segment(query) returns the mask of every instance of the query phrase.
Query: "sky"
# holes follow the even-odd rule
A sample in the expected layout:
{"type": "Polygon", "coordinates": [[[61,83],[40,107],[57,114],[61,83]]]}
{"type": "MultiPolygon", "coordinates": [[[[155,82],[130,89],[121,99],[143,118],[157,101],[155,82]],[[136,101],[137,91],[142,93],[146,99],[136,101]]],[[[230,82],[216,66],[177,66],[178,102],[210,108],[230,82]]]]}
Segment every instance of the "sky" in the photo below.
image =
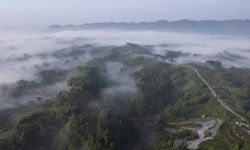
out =
{"type": "Polygon", "coordinates": [[[0,0],[0,28],[17,27],[45,27],[52,24],[78,24],[94,22],[98,22],[113,21],[120,22],[124,21],[128,22],[133,21],[137,22],[142,21],[169,20],[189,19],[198,20],[203,20],[214,19],[218,20],[235,19],[250,19],[250,0],[0,0]]]}

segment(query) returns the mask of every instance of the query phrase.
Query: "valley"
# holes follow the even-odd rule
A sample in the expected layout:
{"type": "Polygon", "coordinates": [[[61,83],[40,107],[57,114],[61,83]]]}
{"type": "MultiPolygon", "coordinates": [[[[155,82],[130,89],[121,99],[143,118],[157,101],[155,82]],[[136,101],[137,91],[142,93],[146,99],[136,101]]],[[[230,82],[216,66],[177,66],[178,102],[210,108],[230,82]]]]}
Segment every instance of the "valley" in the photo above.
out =
{"type": "MultiPolygon", "coordinates": [[[[230,69],[226,68],[215,66],[213,61],[202,64],[191,63],[187,64],[175,64],[172,60],[177,58],[168,58],[172,56],[151,55],[148,49],[138,45],[130,43],[120,47],[102,47],[91,50],[86,49],[93,56],[98,56],[83,65],[66,71],[71,73],[70,78],[63,73],[53,72],[51,71],[43,75],[51,77],[49,81],[45,80],[41,83],[50,85],[50,82],[60,82],[67,78],[67,83],[69,88],[46,100],[41,100],[11,109],[3,109],[0,118],[1,123],[0,130],[0,146],[6,150],[19,148],[27,150],[32,149],[76,149],[80,148],[85,149],[97,150],[104,147],[107,149],[134,149],[138,150],[143,149],[153,149],[157,150],[170,149],[213,149],[220,145],[220,148],[225,150],[231,147],[238,147],[246,150],[249,146],[248,141],[250,137],[247,123],[248,113],[244,114],[233,106],[229,107],[227,103],[226,95],[222,95],[221,91],[217,94],[218,87],[214,89],[215,79],[208,78],[211,72],[225,72],[230,73],[230,69]],[[62,80],[53,77],[53,74],[62,75],[62,80]]],[[[74,52],[76,50],[79,56],[85,54],[84,47],[78,49],[73,49],[66,57],[75,57],[74,52]]],[[[21,90],[26,91],[33,88],[33,84],[28,84],[21,90]]],[[[246,73],[241,75],[250,74],[249,69],[243,69],[246,73]]],[[[236,88],[247,87],[243,85],[236,88]]]]}

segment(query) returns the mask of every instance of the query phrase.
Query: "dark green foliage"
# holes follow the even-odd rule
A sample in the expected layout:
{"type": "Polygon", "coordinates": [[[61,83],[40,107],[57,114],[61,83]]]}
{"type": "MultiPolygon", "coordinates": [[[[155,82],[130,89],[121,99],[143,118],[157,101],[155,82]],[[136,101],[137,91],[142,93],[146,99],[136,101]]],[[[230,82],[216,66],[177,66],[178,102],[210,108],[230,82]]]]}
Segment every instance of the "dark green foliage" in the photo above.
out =
{"type": "Polygon", "coordinates": [[[78,71],[77,75],[69,80],[68,83],[70,85],[72,93],[73,92],[82,92],[86,94],[91,96],[98,95],[98,91],[105,86],[105,82],[103,78],[101,77],[100,73],[97,72],[97,69],[93,68],[83,67],[78,67],[77,71],[78,71]]]}
{"type": "Polygon", "coordinates": [[[129,148],[139,140],[138,134],[139,136],[139,134],[136,128],[131,122],[124,118],[120,116],[118,116],[105,110],[104,110],[99,113],[97,127],[97,133],[95,136],[97,141],[98,142],[93,145],[91,145],[95,147],[92,149],[115,150],[125,150],[129,148]]]}
{"type": "Polygon", "coordinates": [[[60,118],[64,118],[64,119],[73,114],[77,114],[81,113],[88,104],[88,103],[92,101],[96,98],[99,97],[99,93],[101,89],[105,86],[105,84],[98,72],[93,68],[83,67],[79,67],[77,70],[76,75],[69,80],[70,90],[70,91],[66,92],[68,91],[61,92],[57,95],[53,102],[52,101],[49,105],[50,107],[50,111],[54,113],[60,118]]]}
{"type": "Polygon", "coordinates": [[[170,101],[171,93],[171,83],[169,78],[170,74],[170,66],[166,64],[161,63],[157,63],[150,66],[146,67],[145,67],[135,74],[138,88],[140,89],[138,97],[135,99],[137,107],[140,109],[138,113],[151,115],[157,112],[159,112],[163,110],[170,101]]]}
{"type": "MultiPolygon", "coordinates": [[[[219,118],[224,121],[215,139],[206,142],[199,146],[202,149],[249,149],[249,144],[236,138],[232,131],[235,118],[216,101],[207,87],[197,76],[193,70],[185,66],[178,65],[171,65],[164,62],[159,62],[153,55],[149,55],[150,50],[142,48],[138,45],[129,43],[121,47],[107,47],[100,49],[96,49],[90,52],[92,55],[101,56],[92,60],[83,67],[78,67],[76,71],[68,81],[69,87],[68,91],[62,91],[50,100],[43,103],[34,103],[31,107],[38,110],[26,109],[23,107],[0,112],[0,149],[7,150],[80,150],[84,149],[91,150],[131,150],[140,140],[140,135],[136,121],[140,123],[140,120],[154,120],[158,133],[158,143],[155,150],[165,150],[186,149],[186,145],[182,144],[179,148],[175,148],[173,144],[175,138],[182,138],[188,140],[197,138],[197,134],[190,131],[186,131],[171,134],[166,132],[166,128],[169,122],[188,120],[192,118],[199,118],[203,115],[210,117],[219,118]],[[137,93],[129,98],[125,98],[121,95],[116,96],[114,105],[110,105],[103,100],[102,90],[109,87],[114,83],[107,79],[105,67],[108,62],[115,62],[123,64],[129,71],[135,81],[137,88],[137,93]],[[158,120],[151,116],[160,116],[158,120]]],[[[249,117],[250,115],[250,72],[246,69],[230,68],[226,69],[222,67],[220,62],[209,61],[205,66],[194,65],[215,89],[218,94],[224,100],[238,111],[249,117]]],[[[14,95],[19,96],[32,92],[32,88],[36,88],[63,80],[68,72],[52,70],[47,70],[39,73],[42,82],[27,81],[23,80],[18,82],[14,95]]],[[[166,57],[173,58],[177,57],[182,54],[178,52],[169,52],[166,57]]],[[[83,51],[76,50],[74,56],[83,51]]]]}
{"type": "Polygon", "coordinates": [[[96,68],[83,67],[79,67],[75,76],[69,80],[70,90],[62,92],[56,96],[53,100],[49,101],[45,104],[42,112],[36,113],[21,119],[16,124],[16,125],[9,129],[9,136],[0,139],[0,148],[4,148],[6,150],[31,150],[35,149],[44,150],[52,150],[57,149],[62,150],[66,150],[70,149],[75,150],[86,148],[90,150],[100,150],[104,149],[109,150],[124,150],[128,149],[135,144],[139,140],[137,128],[135,126],[131,121],[122,116],[118,115],[114,112],[109,111],[95,107],[91,108],[90,103],[97,100],[99,97],[100,90],[106,86],[105,81],[96,68]]]}
{"type": "Polygon", "coordinates": [[[193,132],[195,131],[186,130],[185,131],[179,132],[177,135],[177,136],[179,139],[190,140],[197,139],[198,137],[197,133],[193,132]]]}
{"type": "Polygon", "coordinates": [[[38,83],[34,81],[21,80],[17,82],[17,86],[16,87],[11,94],[12,95],[15,97],[18,97],[29,93],[30,89],[33,89],[38,87],[39,85],[38,83]]]}
{"type": "MultiPolygon", "coordinates": [[[[41,79],[40,81],[36,81],[30,80],[32,81],[24,80],[17,81],[15,86],[13,89],[9,89],[10,91],[10,95],[16,98],[30,94],[32,94],[35,90],[36,89],[41,88],[46,86],[51,85],[60,81],[64,80],[68,72],[67,71],[57,70],[46,70],[42,71],[37,74],[40,79],[41,79]]],[[[7,94],[8,88],[8,87],[4,87],[7,89],[1,89],[4,90],[7,94]]]]}
{"type": "Polygon", "coordinates": [[[219,61],[214,61],[210,60],[206,62],[206,64],[216,68],[221,68],[222,67],[222,63],[219,61]]]}
{"type": "Polygon", "coordinates": [[[44,85],[49,85],[56,82],[63,80],[67,74],[67,71],[57,70],[46,70],[39,72],[38,75],[41,79],[41,83],[44,85]]]}
{"type": "Polygon", "coordinates": [[[11,139],[11,144],[5,149],[11,149],[16,150],[20,149],[21,150],[46,149],[54,149],[54,146],[58,130],[60,129],[61,123],[60,121],[55,119],[54,117],[44,113],[39,113],[37,114],[32,115],[29,117],[25,118],[18,123],[14,129],[11,139]]]}
{"type": "Polygon", "coordinates": [[[102,149],[109,150],[124,150],[128,149],[136,143],[139,139],[138,135],[139,135],[137,130],[133,123],[126,119],[120,116],[105,110],[100,110],[97,115],[93,115],[83,116],[84,115],[76,116],[72,116],[68,121],[65,127],[61,132],[59,149],[65,150],[70,149],[79,149],[84,147],[91,150],[98,150],[102,149]]]}

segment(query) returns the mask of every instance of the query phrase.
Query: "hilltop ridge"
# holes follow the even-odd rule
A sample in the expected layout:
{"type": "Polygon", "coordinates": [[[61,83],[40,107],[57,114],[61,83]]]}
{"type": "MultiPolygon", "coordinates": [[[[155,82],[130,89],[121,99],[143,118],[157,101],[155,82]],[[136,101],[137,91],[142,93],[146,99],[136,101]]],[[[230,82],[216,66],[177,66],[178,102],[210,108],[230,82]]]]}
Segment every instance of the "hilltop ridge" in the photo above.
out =
{"type": "Polygon", "coordinates": [[[47,28],[50,30],[69,30],[67,29],[73,30],[94,29],[108,29],[129,30],[148,30],[165,31],[186,32],[193,32],[204,33],[217,34],[215,33],[222,34],[249,34],[250,32],[250,20],[241,20],[237,19],[231,20],[202,20],[200,21],[183,19],[183,20],[172,21],[162,20],[151,22],[113,22],[91,23],[87,23],[79,25],[52,25],[47,28]]]}

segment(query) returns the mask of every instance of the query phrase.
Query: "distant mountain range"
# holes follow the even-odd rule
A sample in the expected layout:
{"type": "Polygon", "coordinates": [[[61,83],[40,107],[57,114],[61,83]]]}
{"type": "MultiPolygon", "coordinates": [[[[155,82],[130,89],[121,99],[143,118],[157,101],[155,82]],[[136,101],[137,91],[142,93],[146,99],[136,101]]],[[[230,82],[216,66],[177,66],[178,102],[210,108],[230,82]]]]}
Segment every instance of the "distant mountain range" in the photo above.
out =
{"type": "Polygon", "coordinates": [[[88,23],[80,25],[63,25],[65,26],[57,25],[52,25],[48,27],[51,30],[73,30],[94,29],[108,29],[129,30],[148,30],[165,31],[186,32],[197,32],[201,33],[220,34],[250,34],[250,20],[225,20],[221,21],[213,20],[202,20],[204,21],[186,20],[171,21],[160,20],[162,21],[148,22],[114,22],[92,23],[88,23]]]}

